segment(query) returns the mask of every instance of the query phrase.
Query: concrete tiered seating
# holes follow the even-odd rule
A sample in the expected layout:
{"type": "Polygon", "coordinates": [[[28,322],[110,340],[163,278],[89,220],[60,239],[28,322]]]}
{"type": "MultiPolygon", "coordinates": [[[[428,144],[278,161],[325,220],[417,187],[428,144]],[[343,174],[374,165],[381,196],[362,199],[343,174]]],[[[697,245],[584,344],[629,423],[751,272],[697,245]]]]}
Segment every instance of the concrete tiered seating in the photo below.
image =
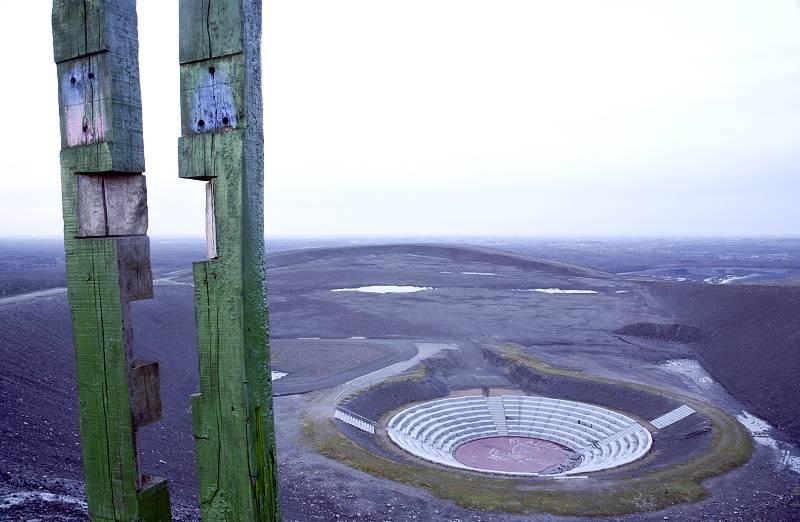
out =
{"type": "Polygon", "coordinates": [[[374,435],[375,431],[375,424],[367,419],[342,409],[337,409],[334,414],[335,418],[344,422],[361,430],[374,435]]]}
{"type": "MultiPolygon", "coordinates": [[[[536,438],[551,441],[565,446],[582,456],[578,466],[555,475],[572,475],[621,466],[645,456],[652,444],[652,437],[646,429],[629,417],[600,407],[578,402],[540,397],[518,396],[502,396],[502,403],[495,398],[486,399],[482,395],[437,400],[411,407],[401,412],[391,419],[387,428],[390,438],[403,449],[429,461],[457,468],[476,470],[457,461],[454,456],[458,447],[472,440],[504,435],[536,438]],[[505,415],[504,419],[497,418],[500,403],[505,415]]],[[[538,475],[538,473],[511,473],[496,471],[487,472],[501,474],[538,475]]]]}

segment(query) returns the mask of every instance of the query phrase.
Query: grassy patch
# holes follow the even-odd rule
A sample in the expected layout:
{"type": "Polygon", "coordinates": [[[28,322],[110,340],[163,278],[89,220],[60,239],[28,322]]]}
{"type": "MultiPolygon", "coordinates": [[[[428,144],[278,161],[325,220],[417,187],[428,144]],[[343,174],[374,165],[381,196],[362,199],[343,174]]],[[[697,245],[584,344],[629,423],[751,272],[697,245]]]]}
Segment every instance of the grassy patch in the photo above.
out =
{"type": "Polygon", "coordinates": [[[415,370],[411,371],[394,376],[382,381],[381,385],[406,381],[420,381],[424,379],[427,375],[427,367],[424,363],[420,364],[415,370]]]}
{"type": "Polygon", "coordinates": [[[638,512],[659,510],[677,503],[694,502],[707,498],[708,492],[701,483],[705,479],[721,474],[745,463],[752,453],[752,440],[746,429],[732,417],[717,408],[690,398],[644,385],[623,382],[550,367],[534,359],[515,346],[502,346],[500,352],[507,361],[525,366],[532,372],[611,383],[669,396],[690,406],[711,420],[714,434],[712,441],[704,453],[695,458],[672,466],[645,472],[634,478],[592,477],[585,479],[547,480],[525,480],[477,475],[423,465],[399,463],[373,453],[357,444],[342,434],[331,419],[313,421],[307,418],[304,426],[306,435],[321,453],[372,475],[414,486],[427,488],[435,495],[470,509],[487,511],[528,512],[546,512],[558,515],[579,515],[612,516],[638,512]]]}

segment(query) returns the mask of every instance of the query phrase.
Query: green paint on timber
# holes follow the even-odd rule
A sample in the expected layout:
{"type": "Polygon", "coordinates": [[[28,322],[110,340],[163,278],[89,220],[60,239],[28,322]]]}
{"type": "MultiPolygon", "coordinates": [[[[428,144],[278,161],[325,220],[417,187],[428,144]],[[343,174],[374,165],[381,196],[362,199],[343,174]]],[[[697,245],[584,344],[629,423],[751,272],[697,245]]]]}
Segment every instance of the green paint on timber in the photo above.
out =
{"type": "Polygon", "coordinates": [[[207,204],[210,252],[211,259],[194,264],[195,297],[201,392],[191,397],[202,517],[206,521],[280,521],[281,517],[278,495],[265,284],[263,213],[263,142],[260,67],[261,0],[180,0],[180,36],[182,135],[179,141],[179,175],[183,178],[208,181],[211,195],[207,204]]]}
{"type": "Polygon", "coordinates": [[[179,23],[180,31],[179,57],[180,63],[186,63],[243,52],[243,40],[242,7],[248,7],[249,1],[203,0],[180,0],[179,6],[180,14],[180,19],[179,23]]]}
{"type": "Polygon", "coordinates": [[[114,241],[105,239],[67,241],[68,294],[71,307],[76,356],[81,419],[80,425],[86,490],[92,516],[114,520],[134,520],[138,510],[136,485],[138,480],[135,451],[133,445],[134,434],[130,419],[130,408],[127,372],[126,338],[128,326],[128,306],[121,300],[119,280],[119,262],[114,241]]]}
{"type": "MultiPolygon", "coordinates": [[[[132,381],[130,372],[134,365],[129,301],[153,297],[148,237],[140,232],[111,236],[81,237],[82,231],[100,223],[124,232],[146,222],[146,195],[143,182],[128,186],[111,182],[114,176],[140,176],[144,169],[138,67],[137,19],[134,0],[53,0],[54,56],[58,71],[60,120],[62,137],[61,178],[68,295],[72,316],[80,410],[80,429],[87,500],[92,521],[170,521],[170,501],[167,480],[140,474],[133,417],[141,417],[133,386],[153,386],[146,378],[132,381]],[[80,178],[87,175],[109,179],[102,191],[81,190],[80,178]],[[128,193],[131,187],[141,188],[128,193]]],[[[150,421],[159,412],[149,409],[150,421]]]]}

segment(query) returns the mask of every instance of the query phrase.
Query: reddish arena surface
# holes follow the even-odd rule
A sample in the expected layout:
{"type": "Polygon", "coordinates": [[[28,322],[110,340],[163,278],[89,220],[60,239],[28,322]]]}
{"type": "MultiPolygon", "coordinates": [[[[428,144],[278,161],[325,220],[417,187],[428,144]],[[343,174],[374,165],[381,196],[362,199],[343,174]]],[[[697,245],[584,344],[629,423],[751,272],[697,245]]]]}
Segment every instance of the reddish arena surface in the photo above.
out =
{"type": "Polygon", "coordinates": [[[522,437],[499,436],[480,439],[468,442],[462,445],[456,450],[455,457],[461,463],[474,468],[496,471],[526,473],[537,473],[562,463],[570,458],[575,453],[565,447],[555,443],[539,439],[522,437]]]}

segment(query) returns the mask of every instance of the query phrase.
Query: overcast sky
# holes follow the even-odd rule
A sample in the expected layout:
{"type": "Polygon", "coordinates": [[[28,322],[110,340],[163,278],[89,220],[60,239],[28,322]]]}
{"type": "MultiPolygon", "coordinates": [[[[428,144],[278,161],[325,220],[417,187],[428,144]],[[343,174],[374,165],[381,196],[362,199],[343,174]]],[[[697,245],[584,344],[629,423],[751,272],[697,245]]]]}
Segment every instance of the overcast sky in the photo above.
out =
{"type": "MultiPolygon", "coordinates": [[[[266,2],[263,40],[266,174],[266,230],[268,236],[515,235],[800,235],[800,6],[796,0],[577,1],[567,0],[270,0],[266,2]]],[[[0,236],[57,236],[61,234],[57,86],[50,28],[50,1],[4,2],[0,10],[0,44],[4,50],[4,123],[0,128],[3,155],[0,194],[0,236]]],[[[203,235],[203,183],[177,179],[176,145],[179,134],[177,1],[139,0],[140,59],[151,235],[203,235]]]]}

